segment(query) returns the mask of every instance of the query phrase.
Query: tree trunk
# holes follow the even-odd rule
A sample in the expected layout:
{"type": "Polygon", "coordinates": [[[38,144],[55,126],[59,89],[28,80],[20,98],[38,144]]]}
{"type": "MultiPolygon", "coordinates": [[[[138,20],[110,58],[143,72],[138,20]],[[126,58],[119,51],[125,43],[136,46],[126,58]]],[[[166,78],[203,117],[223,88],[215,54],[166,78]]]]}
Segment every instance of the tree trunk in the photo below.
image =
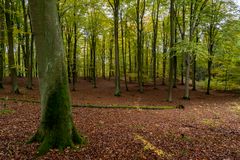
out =
{"type": "Polygon", "coordinates": [[[189,100],[190,99],[189,92],[189,83],[190,75],[189,77],[190,69],[190,57],[189,53],[185,53],[185,62],[186,66],[185,77],[185,82],[184,95],[183,99],[189,100]]]}
{"type": "Polygon", "coordinates": [[[171,0],[170,9],[170,49],[171,47],[169,62],[169,76],[168,93],[168,101],[170,102],[172,101],[172,97],[173,81],[173,61],[174,51],[173,49],[175,41],[175,27],[174,8],[175,0],[171,0]]]}
{"type": "MultiPolygon", "coordinates": [[[[173,87],[173,88],[177,88],[177,60],[176,51],[174,51],[173,61],[173,65],[174,67],[173,68],[174,72],[173,87]]],[[[177,44],[177,28],[175,23],[175,34],[174,32],[175,36],[175,44],[177,44]]],[[[176,14],[175,15],[176,17],[176,14]]]]}
{"type": "Polygon", "coordinates": [[[10,11],[12,10],[12,5],[13,5],[10,1],[6,1],[5,4],[5,9],[9,11],[10,12],[5,12],[6,20],[8,35],[8,62],[10,69],[11,78],[12,84],[12,91],[17,94],[21,93],[19,91],[19,90],[17,82],[17,75],[15,63],[14,56],[14,51],[13,34],[13,19],[12,15],[10,11]]]}
{"type": "MultiPolygon", "coordinates": [[[[32,84],[33,86],[32,79],[33,76],[32,76],[33,60],[34,44],[34,36],[32,33],[31,37],[31,41],[30,46],[29,55],[28,62],[29,60],[28,65],[28,72],[27,77],[28,75],[27,85],[27,89],[32,89],[32,84]]],[[[32,32],[32,25],[30,21],[31,34],[32,32]]],[[[28,13],[29,17],[30,19],[30,16],[28,13]]]]}
{"type": "Polygon", "coordinates": [[[121,94],[120,87],[120,75],[119,58],[119,47],[118,36],[118,32],[119,16],[118,18],[119,12],[119,0],[114,0],[114,28],[115,44],[115,94],[113,95],[118,96],[122,95],[121,94]]]}
{"type": "Polygon", "coordinates": [[[109,81],[113,75],[113,70],[112,72],[113,68],[112,58],[113,46],[113,39],[111,39],[110,42],[109,55],[110,53],[109,58],[109,81]]]}
{"type": "MultiPolygon", "coordinates": [[[[21,49],[22,37],[21,33],[18,33],[18,37],[17,41],[18,39],[18,43],[17,46],[18,44],[17,49],[17,66],[18,70],[17,75],[19,77],[24,76],[21,74],[23,74],[22,70],[21,59],[21,49]]],[[[19,30],[21,30],[20,25],[20,24],[19,20],[20,22],[19,18],[16,18],[16,23],[18,31],[19,30]]]]}
{"type": "Polygon", "coordinates": [[[74,126],[72,117],[70,100],[68,80],[67,75],[65,61],[64,49],[60,26],[57,11],[56,0],[29,0],[31,16],[33,27],[33,32],[35,36],[36,47],[39,69],[40,90],[41,96],[41,104],[42,108],[40,125],[36,134],[32,138],[29,142],[42,142],[38,150],[38,154],[42,155],[46,153],[49,149],[53,148],[57,148],[62,150],[68,146],[72,146],[75,144],[79,144],[84,142],[82,137],[79,136],[75,127],[74,126]]]}
{"type": "MultiPolygon", "coordinates": [[[[186,66],[185,75],[185,83],[184,94],[183,99],[189,100],[190,98],[189,89],[190,73],[190,53],[185,53],[185,62],[186,66]]],[[[194,33],[193,29],[194,25],[193,27],[194,21],[196,19],[193,19],[194,12],[193,8],[194,10],[193,3],[195,3],[191,1],[190,4],[190,15],[189,30],[189,42],[191,43],[193,39],[193,33],[194,33]]]]}
{"type": "Polygon", "coordinates": [[[193,59],[193,68],[192,73],[193,71],[192,75],[193,73],[192,78],[192,90],[195,91],[196,91],[196,70],[197,64],[196,59],[196,55],[194,52],[193,59]]]}
{"type": "Polygon", "coordinates": [[[92,59],[93,57],[92,62],[92,79],[93,87],[96,88],[97,88],[96,83],[96,37],[94,32],[91,38],[92,44],[91,43],[92,53],[92,59]]]}
{"type": "MultiPolygon", "coordinates": [[[[28,20],[28,16],[25,3],[25,0],[22,0],[23,17],[24,21],[24,31],[25,33],[23,37],[24,37],[25,45],[24,59],[25,73],[26,76],[29,77],[29,64],[30,52],[29,41],[28,20]]],[[[29,85],[28,82],[28,80],[26,86],[27,89],[31,89],[33,87],[31,86],[27,86],[29,85]]]]}
{"type": "Polygon", "coordinates": [[[3,63],[4,59],[3,59],[5,51],[4,41],[5,39],[4,29],[5,29],[4,23],[3,23],[5,19],[4,14],[4,8],[3,3],[4,2],[0,1],[1,5],[0,6],[0,23],[1,21],[0,26],[0,89],[3,89],[3,82],[4,66],[3,66],[4,64],[3,63]]]}
{"type": "Polygon", "coordinates": [[[123,64],[124,78],[125,82],[124,80],[125,84],[125,88],[127,92],[128,90],[127,80],[126,65],[126,54],[125,56],[126,52],[125,53],[126,44],[124,47],[124,36],[123,23],[122,12],[121,15],[121,31],[122,45],[122,58],[123,64]]]}
{"type": "Polygon", "coordinates": [[[163,62],[162,75],[163,73],[162,78],[162,85],[165,85],[166,73],[166,67],[167,61],[166,63],[167,59],[166,57],[167,51],[167,43],[168,45],[167,40],[167,34],[165,30],[165,24],[163,20],[163,25],[162,30],[163,28],[162,32],[163,30],[162,34],[163,32],[163,38],[162,42],[163,46],[163,62]]]}
{"type": "MultiPolygon", "coordinates": [[[[72,35],[69,33],[66,34],[67,48],[67,68],[68,78],[68,82],[71,83],[71,47],[72,35]]],[[[69,30],[68,32],[70,32],[69,30]]]]}
{"type": "Polygon", "coordinates": [[[72,86],[72,91],[76,91],[76,87],[75,84],[77,80],[77,71],[76,64],[77,66],[76,62],[77,64],[76,60],[77,48],[77,30],[76,15],[76,1],[74,0],[74,25],[73,23],[74,27],[73,25],[74,29],[74,40],[73,55],[73,61],[72,76],[72,81],[73,79],[72,86]]]}
{"type": "Polygon", "coordinates": [[[157,60],[156,53],[156,46],[157,42],[158,30],[158,22],[159,12],[160,4],[160,0],[157,0],[157,5],[156,10],[154,6],[156,5],[153,4],[152,14],[153,30],[153,42],[152,47],[153,63],[153,75],[154,85],[154,89],[158,88],[156,86],[156,58],[157,60]]]}
{"type": "Polygon", "coordinates": [[[213,45],[209,44],[208,52],[209,52],[208,67],[208,77],[207,90],[206,94],[209,95],[210,95],[211,83],[211,75],[212,77],[211,73],[212,63],[213,49],[213,45]]]}
{"type": "Polygon", "coordinates": [[[86,63],[86,57],[87,43],[87,39],[85,36],[84,41],[84,71],[83,69],[84,73],[84,80],[86,80],[86,76],[87,77],[86,75],[86,70],[87,70],[86,66],[87,68],[86,63]]]}
{"type": "Polygon", "coordinates": [[[137,64],[138,76],[138,82],[139,90],[142,94],[143,92],[143,20],[145,9],[145,0],[143,0],[143,6],[142,11],[140,5],[140,0],[137,0],[136,12],[137,16],[136,20],[137,24],[137,58],[138,66],[137,64]]]}
{"type": "Polygon", "coordinates": [[[105,60],[106,62],[105,58],[106,60],[105,49],[105,36],[103,36],[102,45],[102,57],[101,55],[102,63],[102,78],[105,79],[106,78],[105,73],[105,60]]]}

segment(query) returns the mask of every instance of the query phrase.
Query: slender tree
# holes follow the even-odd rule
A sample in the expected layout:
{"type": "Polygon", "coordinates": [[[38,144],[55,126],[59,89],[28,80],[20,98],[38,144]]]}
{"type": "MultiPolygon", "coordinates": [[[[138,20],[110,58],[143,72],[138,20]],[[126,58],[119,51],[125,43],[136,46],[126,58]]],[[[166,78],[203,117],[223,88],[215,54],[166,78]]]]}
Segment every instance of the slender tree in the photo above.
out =
{"type": "Polygon", "coordinates": [[[113,3],[109,0],[108,1],[113,10],[114,20],[114,32],[115,48],[115,91],[114,95],[116,96],[120,96],[121,95],[120,84],[120,74],[119,57],[119,45],[118,38],[119,40],[118,36],[119,37],[118,33],[120,32],[118,30],[119,26],[118,28],[119,22],[119,4],[120,6],[119,0],[114,0],[113,3]]]}
{"type": "Polygon", "coordinates": [[[120,15],[121,21],[121,32],[122,46],[122,56],[123,68],[124,76],[125,88],[127,92],[128,90],[127,78],[126,63],[126,49],[125,51],[126,46],[124,42],[125,42],[124,39],[124,29],[123,24],[124,23],[123,20],[122,10],[120,15]]]}
{"type": "Polygon", "coordinates": [[[171,102],[172,100],[172,96],[173,80],[173,61],[174,51],[175,53],[173,46],[174,48],[175,42],[175,20],[174,16],[175,16],[174,12],[175,0],[171,0],[170,5],[170,50],[169,71],[169,76],[168,93],[168,101],[171,102]]]}
{"type": "MultiPolygon", "coordinates": [[[[4,59],[3,59],[5,51],[4,40],[5,42],[5,36],[4,32],[5,33],[4,29],[5,29],[4,23],[0,23],[0,89],[4,88],[3,87],[3,80],[4,68],[3,63],[4,59]]],[[[4,5],[3,0],[1,0],[0,3],[0,22],[4,22],[5,21],[4,12],[4,5]]]]}
{"type": "Polygon", "coordinates": [[[137,67],[139,91],[142,93],[143,91],[143,43],[144,45],[143,40],[144,40],[143,37],[143,20],[145,12],[146,2],[147,1],[143,0],[143,4],[139,3],[141,2],[141,0],[137,0],[136,11],[136,15],[137,33],[137,65],[138,63],[137,67]]]}
{"type": "Polygon", "coordinates": [[[106,78],[105,74],[105,70],[106,56],[105,50],[106,48],[105,49],[106,43],[105,35],[103,35],[102,44],[102,53],[101,57],[102,63],[102,78],[105,79],[106,78]]]}
{"type": "Polygon", "coordinates": [[[152,15],[153,31],[153,36],[152,47],[153,63],[153,73],[154,85],[154,89],[158,88],[156,86],[156,58],[157,60],[156,53],[156,46],[157,42],[158,30],[158,21],[160,5],[160,0],[155,0],[153,6],[152,11],[152,15]],[[155,7],[155,3],[156,1],[156,5],[155,7]]]}
{"type": "Polygon", "coordinates": [[[11,11],[13,10],[13,2],[9,0],[8,0],[6,1],[5,2],[5,9],[9,12],[5,12],[6,24],[7,24],[8,40],[8,62],[10,69],[11,78],[12,84],[12,90],[14,93],[19,94],[19,89],[17,81],[17,75],[15,63],[14,56],[14,47],[13,30],[14,24],[13,19],[13,15],[11,11]]]}
{"type": "Polygon", "coordinates": [[[74,14],[73,12],[74,20],[73,26],[74,30],[74,39],[73,54],[73,61],[72,76],[73,76],[72,79],[73,77],[72,81],[73,79],[72,86],[72,90],[74,91],[76,90],[76,86],[75,86],[77,79],[77,66],[76,68],[77,64],[76,65],[77,61],[76,59],[77,49],[77,40],[78,42],[77,35],[77,29],[76,14],[77,10],[76,9],[76,0],[74,0],[74,14]]]}

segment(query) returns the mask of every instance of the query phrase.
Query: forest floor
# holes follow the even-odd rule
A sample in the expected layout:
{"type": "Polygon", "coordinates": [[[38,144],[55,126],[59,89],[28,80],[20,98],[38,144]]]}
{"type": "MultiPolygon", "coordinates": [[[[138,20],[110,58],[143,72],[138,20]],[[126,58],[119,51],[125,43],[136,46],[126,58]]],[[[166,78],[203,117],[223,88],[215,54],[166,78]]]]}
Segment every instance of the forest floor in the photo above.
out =
{"type": "MultiPolygon", "coordinates": [[[[74,107],[73,110],[74,121],[77,128],[88,140],[87,145],[74,149],[66,148],[63,153],[56,150],[52,150],[45,155],[37,159],[71,159],[73,160],[80,159],[84,160],[93,159],[155,159],[222,159],[229,160],[240,159],[240,98],[239,94],[228,92],[212,91],[210,95],[206,95],[204,91],[191,91],[191,100],[183,100],[183,86],[178,86],[174,91],[174,102],[170,103],[166,101],[167,91],[167,87],[159,85],[157,90],[150,85],[146,85],[144,93],[137,92],[137,84],[129,84],[130,91],[126,92],[122,83],[122,97],[113,97],[114,89],[114,81],[98,79],[97,84],[98,88],[93,88],[89,82],[81,79],[77,82],[76,92],[71,92],[73,105],[99,105],[103,106],[116,105],[141,106],[175,106],[180,104],[186,107],[183,109],[154,110],[132,109],[80,108],[74,107]]],[[[34,102],[39,100],[38,82],[34,79],[34,90],[29,90],[25,89],[25,81],[19,78],[21,95],[15,95],[10,93],[11,87],[9,80],[6,80],[4,84],[5,89],[0,91],[0,133],[0,160],[17,159],[35,159],[38,144],[26,144],[30,137],[35,133],[40,121],[40,104],[34,102]]]]}

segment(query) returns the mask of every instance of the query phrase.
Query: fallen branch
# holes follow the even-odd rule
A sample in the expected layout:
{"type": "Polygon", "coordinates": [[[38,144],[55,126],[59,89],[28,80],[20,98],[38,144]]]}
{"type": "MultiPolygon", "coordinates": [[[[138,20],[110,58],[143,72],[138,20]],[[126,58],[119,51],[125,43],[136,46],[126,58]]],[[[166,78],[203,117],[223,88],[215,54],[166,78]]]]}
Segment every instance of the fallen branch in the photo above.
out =
{"type": "MultiPolygon", "coordinates": [[[[160,110],[177,109],[184,109],[178,106],[180,105],[174,106],[139,106],[123,105],[103,105],[87,104],[73,104],[72,107],[87,108],[92,108],[109,109],[134,109],[151,110],[160,110]]],[[[40,104],[40,101],[34,100],[19,99],[13,98],[3,97],[5,98],[0,98],[1,101],[9,101],[22,102],[35,103],[40,104]]]]}

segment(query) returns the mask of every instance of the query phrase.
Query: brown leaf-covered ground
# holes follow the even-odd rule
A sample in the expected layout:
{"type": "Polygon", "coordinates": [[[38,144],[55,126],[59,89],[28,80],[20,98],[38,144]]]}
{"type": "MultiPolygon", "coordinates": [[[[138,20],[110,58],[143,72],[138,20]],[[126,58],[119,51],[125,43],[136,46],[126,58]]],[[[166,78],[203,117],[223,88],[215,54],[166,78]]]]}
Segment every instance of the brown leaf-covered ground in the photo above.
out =
{"type": "Polygon", "coordinates": [[[92,159],[184,159],[217,159],[236,160],[240,159],[240,100],[239,95],[230,92],[226,93],[215,91],[208,97],[203,91],[197,91],[191,92],[191,101],[182,100],[183,90],[183,85],[174,90],[174,102],[170,103],[166,102],[167,87],[159,85],[155,91],[151,85],[146,85],[144,93],[138,93],[136,84],[129,84],[130,91],[126,92],[122,86],[122,97],[114,97],[114,81],[100,80],[97,81],[98,88],[93,88],[89,82],[82,79],[78,81],[77,87],[77,91],[71,93],[73,104],[119,105],[132,105],[136,106],[161,105],[177,105],[181,104],[185,106],[184,110],[177,109],[169,110],[144,110],[81,108],[73,108],[74,121],[78,130],[87,137],[89,143],[85,146],[77,149],[65,149],[63,153],[56,150],[51,150],[47,155],[40,157],[35,156],[38,144],[26,144],[27,140],[32,136],[38,127],[40,115],[40,104],[36,103],[18,101],[18,99],[39,100],[39,94],[37,80],[34,81],[34,90],[29,90],[25,89],[25,81],[20,78],[21,94],[17,95],[10,93],[10,83],[7,79],[4,84],[5,89],[0,91],[0,97],[6,99],[0,101],[0,160],[17,159],[73,159],[71,160],[81,159],[85,160],[92,159]],[[7,100],[13,98],[17,100],[7,100]]]}

